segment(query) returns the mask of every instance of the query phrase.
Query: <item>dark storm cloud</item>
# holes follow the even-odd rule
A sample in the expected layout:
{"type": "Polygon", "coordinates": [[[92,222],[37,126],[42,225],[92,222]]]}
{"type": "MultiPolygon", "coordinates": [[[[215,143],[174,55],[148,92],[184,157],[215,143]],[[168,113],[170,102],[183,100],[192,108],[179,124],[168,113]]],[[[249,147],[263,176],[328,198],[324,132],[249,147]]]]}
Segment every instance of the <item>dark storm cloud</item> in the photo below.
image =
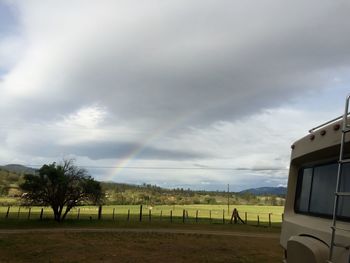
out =
{"type": "Polygon", "coordinates": [[[143,148],[143,146],[136,143],[112,142],[96,142],[94,143],[86,143],[79,145],[75,145],[70,148],[66,149],[68,153],[69,152],[81,156],[86,156],[93,160],[106,159],[110,159],[123,158],[127,157],[131,154],[135,154],[140,159],[149,160],[153,159],[162,160],[178,160],[176,161],[208,158],[209,157],[201,153],[197,153],[193,151],[168,150],[164,149],[160,149],[152,147],[147,147],[143,148]]]}
{"type": "MultiPolygon", "coordinates": [[[[135,21],[117,16],[139,15],[131,6],[124,7],[124,13],[111,14],[108,8],[117,10],[118,5],[110,2],[104,7],[99,6],[98,11],[88,9],[74,16],[74,11],[59,18],[68,20],[63,25],[71,23],[71,27],[65,30],[78,33],[66,35],[58,23],[47,21],[69,44],[56,49],[61,53],[60,63],[54,64],[58,58],[44,60],[53,70],[46,72],[50,81],[41,83],[46,88],[32,99],[25,97],[18,99],[13,107],[27,118],[48,118],[70,112],[78,106],[99,102],[106,106],[114,116],[127,121],[148,120],[159,122],[167,122],[179,116],[192,116],[192,124],[204,124],[218,120],[231,120],[262,108],[281,105],[284,101],[298,95],[305,90],[317,90],[328,85],[333,79],[330,75],[338,69],[348,68],[350,37],[349,5],[346,1],[334,2],[320,1],[284,3],[277,1],[265,1],[253,4],[245,4],[240,1],[223,1],[219,4],[201,0],[200,9],[195,2],[181,1],[175,4],[154,2],[161,5],[147,8],[135,21]],[[81,25],[90,23],[89,16],[101,16],[95,22],[101,29],[90,34],[81,25]],[[85,23],[78,23],[76,19],[81,19],[85,23]]],[[[24,5],[21,9],[23,14],[32,17],[25,12],[32,12],[46,20],[50,17],[24,5]]],[[[44,45],[43,49],[48,59],[54,55],[44,45]]],[[[65,6],[57,5],[58,10],[65,10],[65,6]]],[[[36,24],[36,30],[40,31],[40,25],[36,24]]],[[[54,37],[47,33],[48,40],[54,37]]],[[[39,33],[40,37],[45,37],[44,33],[39,33]]]]}

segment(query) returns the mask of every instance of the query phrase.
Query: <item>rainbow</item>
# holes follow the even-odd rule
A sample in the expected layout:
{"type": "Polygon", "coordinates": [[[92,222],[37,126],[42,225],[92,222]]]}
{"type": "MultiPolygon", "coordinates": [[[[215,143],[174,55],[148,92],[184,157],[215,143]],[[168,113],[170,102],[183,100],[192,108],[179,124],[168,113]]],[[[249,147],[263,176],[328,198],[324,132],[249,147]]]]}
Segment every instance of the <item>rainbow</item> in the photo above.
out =
{"type": "Polygon", "coordinates": [[[134,159],[149,145],[158,138],[172,130],[180,125],[185,123],[199,114],[203,114],[203,112],[208,111],[217,107],[231,103],[231,98],[228,96],[219,102],[213,103],[208,103],[205,108],[193,110],[191,113],[186,113],[181,115],[176,118],[169,124],[160,127],[157,131],[143,141],[140,146],[134,149],[127,155],[123,158],[119,160],[115,166],[115,169],[112,169],[112,173],[108,175],[107,180],[111,180],[117,176],[123,169],[125,167],[127,167],[130,162],[134,159]]]}
{"type": "Polygon", "coordinates": [[[194,115],[194,113],[189,115],[188,114],[180,116],[174,120],[174,121],[169,124],[159,127],[152,135],[148,137],[137,147],[136,147],[129,152],[124,158],[119,159],[117,163],[112,167],[115,167],[112,171],[107,177],[107,181],[114,179],[117,175],[123,171],[124,167],[127,167],[132,161],[134,159],[149,145],[157,139],[177,127],[182,123],[183,123],[187,120],[194,115]]]}

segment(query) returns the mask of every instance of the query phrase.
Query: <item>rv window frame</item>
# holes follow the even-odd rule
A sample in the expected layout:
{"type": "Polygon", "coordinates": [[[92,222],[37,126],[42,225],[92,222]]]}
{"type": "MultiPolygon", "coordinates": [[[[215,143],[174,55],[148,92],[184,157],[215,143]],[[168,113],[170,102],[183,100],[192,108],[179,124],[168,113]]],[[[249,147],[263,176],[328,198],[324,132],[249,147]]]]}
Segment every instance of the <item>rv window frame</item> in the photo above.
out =
{"type": "MultiPolygon", "coordinates": [[[[313,192],[315,169],[316,168],[329,165],[335,164],[339,163],[336,161],[332,161],[320,164],[303,166],[299,168],[297,178],[297,182],[294,201],[294,212],[298,214],[300,214],[317,217],[330,219],[334,218],[332,214],[319,213],[310,211],[310,205],[312,192],[313,192]],[[303,173],[305,169],[312,169],[311,182],[310,190],[309,192],[308,201],[307,212],[303,211],[300,211],[297,206],[298,200],[298,198],[300,202],[301,189],[302,190],[303,173]]],[[[337,215],[337,220],[350,222],[350,217],[342,216],[337,215]]],[[[342,197],[345,198],[349,198],[350,200],[350,197],[342,197]]]]}

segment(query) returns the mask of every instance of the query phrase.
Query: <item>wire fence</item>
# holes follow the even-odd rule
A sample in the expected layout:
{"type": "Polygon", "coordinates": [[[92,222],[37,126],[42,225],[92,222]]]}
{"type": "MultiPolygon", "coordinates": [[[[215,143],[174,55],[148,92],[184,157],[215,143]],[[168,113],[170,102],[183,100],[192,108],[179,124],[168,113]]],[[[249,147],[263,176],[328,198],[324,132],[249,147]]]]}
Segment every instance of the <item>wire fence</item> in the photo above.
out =
{"type": "MultiPolygon", "coordinates": [[[[158,222],[181,223],[208,223],[225,224],[234,223],[233,207],[224,209],[223,206],[209,206],[211,205],[193,206],[190,205],[186,206],[176,205],[170,206],[124,205],[106,206],[79,206],[72,209],[67,215],[66,219],[71,220],[107,220],[116,221],[139,222],[158,222]]],[[[270,207],[237,206],[239,216],[242,220],[240,223],[255,225],[269,226],[278,225],[283,221],[282,207],[278,207],[274,209],[276,211],[266,211],[270,207]]],[[[0,209],[0,219],[25,220],[50,220],[55,218],[51,207],[41,207],[35,206],[31,207],[23,206],[2,206],[0,209]]]]}

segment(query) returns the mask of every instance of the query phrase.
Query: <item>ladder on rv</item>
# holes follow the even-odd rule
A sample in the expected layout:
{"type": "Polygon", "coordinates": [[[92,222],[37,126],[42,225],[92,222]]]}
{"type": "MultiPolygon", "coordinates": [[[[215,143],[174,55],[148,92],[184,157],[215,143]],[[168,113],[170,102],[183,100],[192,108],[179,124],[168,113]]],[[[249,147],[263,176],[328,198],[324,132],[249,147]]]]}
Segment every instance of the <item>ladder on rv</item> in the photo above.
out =
{"type": "Polygon", "coordinates": [[[336,247],[340,247],[348,249],[350,248],[349,245],[340,244],[336,242],[336,231],[339,230],[346,231],[350,231],[350,229],[345,229],[337,227],[337,214],[339,199],[339,197],[346,197],[346,196],[350,197],[350,192],[341,192],[340,186],[341,182],[340,182],[342,171],[342,167],[344,163],[350,163],[350,159],[344,159],[344,153],[346,134],[350,132],[350,125],[347,120],[347,117],[349,113],[349,105],[350,95],[348,95],[346,99],[344,115],[342,117],[343,121],[342,126],[342,132],[341,137],[339,157],[336,184],[336,188],[334,198],[333,216],[331,230],[332,233],[330,246],[328,262],[331,263],[333,262],[334,248],[336,247]]]}

